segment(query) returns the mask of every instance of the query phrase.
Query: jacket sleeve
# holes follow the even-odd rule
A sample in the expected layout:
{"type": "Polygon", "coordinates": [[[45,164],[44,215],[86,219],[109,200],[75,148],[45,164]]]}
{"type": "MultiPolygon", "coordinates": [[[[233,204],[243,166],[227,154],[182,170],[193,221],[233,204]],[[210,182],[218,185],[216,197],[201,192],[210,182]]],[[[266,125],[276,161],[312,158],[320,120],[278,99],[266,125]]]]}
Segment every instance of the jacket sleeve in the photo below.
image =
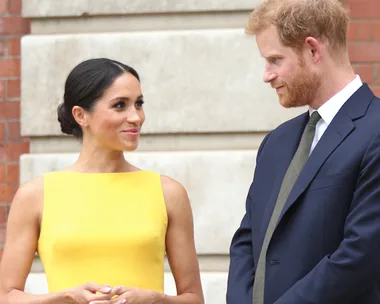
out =
{"type": "Polygon", "coordinates": [[[370,287],[380,281],[380,135],[371,142],[363,157],[359,176],[353,193],[353,197],[345,224],[344,231],[344,238],[338,248],[330,255],[325,257],[304,277],[295,284],[281,297],[274,304],[285,304],[294,303],[301,304],[322,303],[326,304],[349,303],[354,301],[370,287]]]}
{"type": "MultiPolygon", "coordinates": [[[[240,226],[233,237],[230,248],[230,262],[226,300],[227,304],[252,304],[252,293],[255,270],[255,266],[253,257],[252,246],[251,217],[251,208],[253,196],[254,194],[252,190],[255,180],[253,180],[246,201],[246,212],[243,218],[240,226]]],[[[259,164],[261,152],[269,136],[269,133],[264,139],[257,153],[256,168],[259,164]]]]}

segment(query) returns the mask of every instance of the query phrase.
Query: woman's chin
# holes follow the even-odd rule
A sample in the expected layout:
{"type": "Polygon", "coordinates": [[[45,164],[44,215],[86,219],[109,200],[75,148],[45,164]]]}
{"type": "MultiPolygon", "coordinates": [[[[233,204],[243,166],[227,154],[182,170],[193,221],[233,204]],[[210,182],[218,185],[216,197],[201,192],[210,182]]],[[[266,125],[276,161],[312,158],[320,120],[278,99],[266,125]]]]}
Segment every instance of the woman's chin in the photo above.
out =
{"type": "Polygon", "coordinates": [[[124,143],[122,146],[122,151],[127,152],[131,152],[135,151],[138,147],[138,142],[134,143],[124,143]]]}

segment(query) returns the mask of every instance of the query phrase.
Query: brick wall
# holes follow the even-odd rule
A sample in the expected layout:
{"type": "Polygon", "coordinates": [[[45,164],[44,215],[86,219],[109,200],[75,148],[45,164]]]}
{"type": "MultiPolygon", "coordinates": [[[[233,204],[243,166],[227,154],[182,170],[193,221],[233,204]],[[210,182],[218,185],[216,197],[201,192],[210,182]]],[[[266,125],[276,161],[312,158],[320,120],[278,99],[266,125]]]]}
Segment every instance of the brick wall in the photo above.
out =
{"type": "Polygon", "coordinates": [[[376,95],[380,97],[380,0],[345,0],[345,3],[350,11],[351,21],[348,32],[350,59],[355,68],[356,72],[360,75],[363,81],[368,83],[376,95]]]}
{"type": "Polygon", "coordinates": [[[0,0],[0,256],[1,254],[4,241],[6,219],[10,204],[18,185],[19,175],[19,156],[24,153],[28,153],[29,148],[28,139],[20,137],[20,37],[29,32],[30,27],[29,22],[21,17],[21,0],[0,0]]]}

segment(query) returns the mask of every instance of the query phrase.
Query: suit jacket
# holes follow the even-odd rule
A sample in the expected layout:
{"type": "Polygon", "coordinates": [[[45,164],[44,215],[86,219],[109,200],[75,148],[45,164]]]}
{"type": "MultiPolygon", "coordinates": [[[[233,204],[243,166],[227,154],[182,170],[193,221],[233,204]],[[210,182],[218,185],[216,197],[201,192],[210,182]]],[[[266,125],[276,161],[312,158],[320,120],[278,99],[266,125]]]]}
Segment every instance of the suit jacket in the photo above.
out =
{"type": "MultiPolygon", "coordinates": [[[[380,304],[380,99],[376,98],[365,83],[342,107],[332,121],[308,159],[288,198],[268,248],[267,255],[265,290],[265,304],[380,304]]],[[[255,270],[264,238],[276,201],[284,175],[297,148],[303,131],[308,119],[308,112],[281,125],[266,136],[258,151],[254,178],[246,202],[246,213],[232,241],[230,251],[230,265],[227,294],[227,304],[252,304],[252,288],[254,280],[255,270]]]]}

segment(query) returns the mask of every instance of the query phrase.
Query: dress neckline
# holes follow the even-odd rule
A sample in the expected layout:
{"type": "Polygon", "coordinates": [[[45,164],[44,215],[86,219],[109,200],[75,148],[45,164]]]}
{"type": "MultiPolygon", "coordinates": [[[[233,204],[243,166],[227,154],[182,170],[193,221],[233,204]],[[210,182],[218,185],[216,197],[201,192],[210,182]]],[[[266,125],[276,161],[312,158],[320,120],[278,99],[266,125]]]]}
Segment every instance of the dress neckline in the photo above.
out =
{"type": "Polygon", "coordinates": [[[88,172],[70,171],[53,171],[49,173],[56,174],[64,174],[71,175],[69,174],[76,175],[89,176],[98,175],[96,176],[102,175],[106,176],[121,175],[127,175],[131,174],[142,173],[147,172],[147,170],[137,170],[135,171],[114,172],[88,172]]]}

